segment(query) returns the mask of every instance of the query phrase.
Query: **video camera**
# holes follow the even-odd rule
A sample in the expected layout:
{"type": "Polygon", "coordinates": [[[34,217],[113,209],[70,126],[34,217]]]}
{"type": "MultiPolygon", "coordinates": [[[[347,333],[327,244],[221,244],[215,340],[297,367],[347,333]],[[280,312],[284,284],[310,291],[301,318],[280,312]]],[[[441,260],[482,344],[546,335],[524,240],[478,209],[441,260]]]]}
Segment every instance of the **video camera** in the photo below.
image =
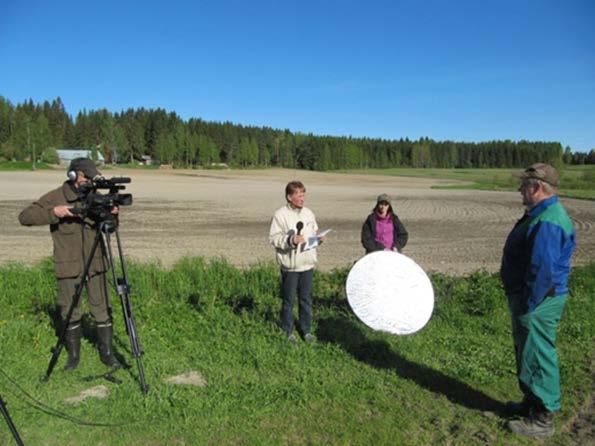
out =
{"type": "Polygon", "coordinates": [[[71,209],[72,213],[89,218],[98,223],[106,223],[106,227],[113,230],[117,225],[117,216],[111,213],[114,206],[127,206],[132,204],[132,194],[126,193],[119,193],[126,188],[122,185],[132,182],[130,177],[112,177],[110,180],[102,177],[97,177],[79,186],[78,193],[83,206],[71,209]],[[109,190],[105,194],[97,192],[102,189],[109,190]]]}

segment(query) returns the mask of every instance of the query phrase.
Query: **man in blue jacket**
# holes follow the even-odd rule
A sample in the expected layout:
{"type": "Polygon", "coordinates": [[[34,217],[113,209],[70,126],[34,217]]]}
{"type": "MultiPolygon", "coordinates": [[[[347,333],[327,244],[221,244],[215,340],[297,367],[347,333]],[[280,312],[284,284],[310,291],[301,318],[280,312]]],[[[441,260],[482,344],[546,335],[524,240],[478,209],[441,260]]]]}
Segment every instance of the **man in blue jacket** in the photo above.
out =
{"type": "Polygon", "coordinates": [[[560,379],[558,358],[555,344],[557,330],[568,294],[568,278],[570,271],[572,254],[575,248],[575,231],[570,218],[559,201],[556,190],[559,180],[559,173],[550,165],[538,163],[530,166],[520,175],[521,181],[520,190],[526,210],[525,214],[516,224],[508,236],[504,247],[500,273],[507,297],[512,319],[512,332],[515,350],[518,381],[525,398],[519,403],[508,402],[507,407],[510,413],[520,417],[508,422],[508,427],[517,434],[532,437],[551,436],[554,432],[554,412],[560,411],[560,379]]]}

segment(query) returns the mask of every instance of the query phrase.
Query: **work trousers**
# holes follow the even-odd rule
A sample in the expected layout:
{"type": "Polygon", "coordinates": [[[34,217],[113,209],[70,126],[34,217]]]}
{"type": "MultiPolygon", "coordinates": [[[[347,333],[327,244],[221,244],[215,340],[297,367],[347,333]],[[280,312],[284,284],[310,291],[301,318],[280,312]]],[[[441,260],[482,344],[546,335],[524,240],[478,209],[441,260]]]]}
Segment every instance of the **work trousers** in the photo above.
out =
{"type": "Polygon", "coordinates": [[[311,293],[313,274],[314,268],[301,272],[294,272],[281,270],[281,286],[283,302],[281,312],[281,322],[282,328],[288,335],[292,333],[294,328],[293,305],[294,298],[297,292],[299,307],[299,316],[298,329],[302,335],[310,333],[311,329],[312,316],[311,293]]]}
{"type": "MultiPolygon", "coordinates": [[[[110,318],[110,308],[107,287],[106,273],[100,273],[90,277],[87,286],[88,301],[91,313],[96,322],[107,322],[110,318]]],[[[58,279],[58,304],[60,309],[62,320],[66,320],[75,292],[75,288],[81,281],[81,277],[58,279]]],[[[82,316],[81,310],[82,294],[78,304],[74,309],[71,317],[70,322],[80,321],[82,316]]]]}
{"type": "Polygon", "coordinates": [[[555,344],[558,326],[565,306],[567,294],[547,298],[529,313],[523,313],[525,305],[521,296],[507,296],[512,318],[512,333],[514,345],[519,385],[524,394],[530,397],[536,397],[548,412],[560,411],[560,383],[559,362],[555,344]]]}

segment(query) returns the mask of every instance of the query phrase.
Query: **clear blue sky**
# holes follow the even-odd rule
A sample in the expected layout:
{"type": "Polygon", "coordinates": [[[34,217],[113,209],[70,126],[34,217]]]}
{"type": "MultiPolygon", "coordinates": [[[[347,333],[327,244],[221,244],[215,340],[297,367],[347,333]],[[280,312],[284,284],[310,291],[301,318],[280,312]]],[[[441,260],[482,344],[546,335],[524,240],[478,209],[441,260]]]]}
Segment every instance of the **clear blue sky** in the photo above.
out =
{"type": "Polygon", "coordinates": [[[161,108],[178,113],[184,119],[197,118],[323,134],[394,139],[428,137],[438,140],[483,141],[496,139],[557,141],[583,152],[595,148],[595,0],[487,0],[333,1],[329,0],[155,1],[78,1],[3,0],[0,9],[0,94],[15,104],[30,98],[36,103],[61,97],[71,116],[84,109],[106,108],[114,113],[130,107],[161,108]]]}

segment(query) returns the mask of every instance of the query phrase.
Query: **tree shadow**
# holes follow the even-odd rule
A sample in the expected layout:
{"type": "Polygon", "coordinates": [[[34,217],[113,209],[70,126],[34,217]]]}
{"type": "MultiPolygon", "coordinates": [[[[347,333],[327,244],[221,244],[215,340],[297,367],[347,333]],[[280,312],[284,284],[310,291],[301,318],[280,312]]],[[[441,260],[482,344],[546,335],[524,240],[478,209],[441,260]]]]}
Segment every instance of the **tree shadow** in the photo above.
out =
{"type": "Polygon", "coordinates": [[[400,377],[414,382],[418,385],[432,392],[444,395],[449,401],[473,410],[492,412],[500,416],[505,416],[505,405],[501,402],[470,386],[437,370],[427,366],[413,362],[394,352],[386,341],[376,340],[368,340],[357,324],[344,318],[331,317],[318,320],[317,336],[319,341],[337,344],[358,360],[379,368],[392,370],[400,377]]]}

